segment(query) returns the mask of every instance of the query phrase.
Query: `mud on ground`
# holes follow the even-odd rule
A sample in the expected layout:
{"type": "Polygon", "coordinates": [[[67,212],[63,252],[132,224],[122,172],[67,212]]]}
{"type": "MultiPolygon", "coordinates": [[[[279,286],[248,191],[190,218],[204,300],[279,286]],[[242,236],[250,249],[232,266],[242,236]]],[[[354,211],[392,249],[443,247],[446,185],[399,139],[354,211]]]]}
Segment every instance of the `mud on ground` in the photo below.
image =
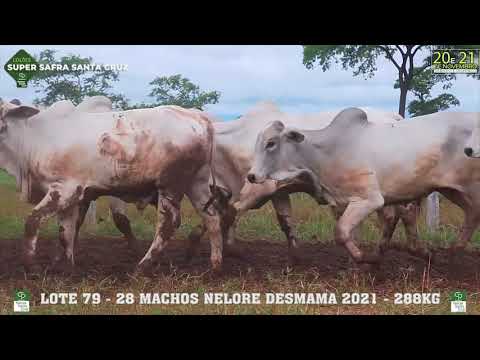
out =
{"type": "MultiPolygon", "coordinates": [[[[274,243],[259,239],[251,241],[238,241],[238,247],[243,250],[243,257],[225,256],[223,274],[214,277],[209,271],[209,244],[202,241],[199,255],[187,264],[185,257],[187,241],[181,240],[172,241],[166,249],[159,265],[142,286],[146,289],[159,292],[175,290],[178,282],[180,291],[191,290],[199,288],[217,291],[289,291],[293,292],[324,291],[374,291],[380,294],[395,291],[444,291],[465,290],[476,298],[477,304],[480,285],[480,253],[466,251],[458,254],[453,264],[449,263],[448,251],[438,249],[431,263],[402,251],[390,250],[384,256],[379,266],[368,271],[358,269],[348,256],[346,250],[332,243],[304,243],[300,245],[299,254],[300,263],[292,269],[287,269],[287,243],[274,243]],[[185,279],[192,279],[193,288],[186,285],[185,279]]],[[[61,285],[57,291],[74,291],[88,282],[94,287],[106,279],[113,285],[105,290],[134,289],[133,270],[140,257],[131,252],[122,238],[106,237],[82,237],[76,250],[76,270],[74,274],[53,273],[48,269],[58,241],[54,239],[40,239],[37,260],[44,270],[43,274],[26,277],[21,264],[21,239],[0,240],[0,288],[7,292],[20,287],[33,288],[33,294],[53,288],[51,278],[61,285]]],[[[358,313],[391,313],[386,310],[371,311],[359,309],[358,313]]],[[[149,242],[141,241],[142,255],[146,252],[149,242]]],[[[358,312],[352,307],[345,309],[345,313],[358,312]]],[[[203,313],[203,309],[198,309],[193,313],[203,313]]],[[[319,313],[330,313],[326,310],[319,313]]],[[[405,313],[416,312],[412,310],[405,313]]]]}

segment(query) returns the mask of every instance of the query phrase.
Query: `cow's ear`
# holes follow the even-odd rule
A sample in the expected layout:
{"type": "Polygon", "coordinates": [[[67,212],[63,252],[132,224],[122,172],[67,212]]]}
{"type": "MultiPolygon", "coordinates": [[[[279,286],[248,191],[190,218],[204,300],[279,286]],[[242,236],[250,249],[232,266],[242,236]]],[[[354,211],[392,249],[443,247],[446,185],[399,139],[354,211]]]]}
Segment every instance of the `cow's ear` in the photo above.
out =
{"type": "Polygon", "coordinates": [[[4,116],[19,117],[28,118],[35,115],[39,112],[39,109],[32,107],[24,105],[22,105],[7,110],[7,111],[4,116]]]}
{"type": "Polygon", "coordinates": [[[293,141],[294,142],[300,143],[304,141],[305,137],[303,134],[297,131],[293,130],[290,130],[285,133],[285,137],[289,140],[293,141]]]}

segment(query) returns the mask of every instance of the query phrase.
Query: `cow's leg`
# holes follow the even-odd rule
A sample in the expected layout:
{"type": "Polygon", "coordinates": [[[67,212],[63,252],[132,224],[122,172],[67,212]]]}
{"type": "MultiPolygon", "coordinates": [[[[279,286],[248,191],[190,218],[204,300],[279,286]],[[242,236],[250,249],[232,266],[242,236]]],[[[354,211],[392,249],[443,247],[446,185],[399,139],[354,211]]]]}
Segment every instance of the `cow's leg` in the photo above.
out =
{"type": "MultiPolygon", "coordinates": [[[[342,215],[345,209],[346,208],[342,208],[334,206],[329,206],[330,210],[336,221],[338,221],[342,215]]],[[[356,226],[352,231],[352,237],[353,241],[358,242],[361,238],[361,226],[356,226]]]]}
{"type": "Polygon", "coordinates": [[[474,232],[480,224],[480,194],[476,191],[472,194],[464,193],[452,190],[439,191],[451,201],[464,210],[464,223],[457,241],[450,247],[450,252],[452,256],[459,250],[464,249],[470,241],[474,232]]]}
{"type": "Polygon", "coordinates": [[[226,237],[227,240],[226,243],[228,247],[232,248],[236,246],[236,237],[235,239],[236,234],[236,230],[238,225],[239,217],[240,216],[235,216],[231,225],[228,229],[226,237]]]}
{"type": "MultiPolygon", "coordinates": [[[[237,248],[235,240],[235,229],[237,222],[237,210],[229,204],[229,197],[227,198],[222,191],[217,191],[217,198],[214,203],[217,210],[221,218],[221,226],[223,243],[225,248],[225,253],[234,256],[243,257],[243,253],[237,248]]],[[[205,224],[201,224],[194,228],[190,233],[188,237],[188,246],[186,254],[186,258],[187,262],[191,261],[194,256],[198,255],[198,250],[200,241],[205,235],[207,231],[205,224]]]]}
{"type": "MultiPolygon", "coordinates": [[[[59,212],[58,216],[59,224],[59,237],[60,243],[64,250],[64,256],[70,269],[68,270],[73,271],[75,265],[74,256],[74,251],[75,241],[78,233],[77,230],[79,214],[79,205],[74,205],[67,209],[59,212]]],[[[56,260],[55,266],[61,261],[61,258],[56,260]]]]}
{"type": "MultiPolygon", "coordinates": [[[[79,203],[78,208],[75,225],[74,242],[73,246],[78,247],[78,237],[80,229],[84,222],[87,213],[89,208],[90,202],[83,201],[79,203]]],[[[54,258],[52,266],[55,267],[63,258],[66,253],[64,242],[61,237],[66,238],[60,233],[60,243],[57,247],[56,254],[54,258]]],[[[59,231],[61,231],[62,227],[65,228],[62,224],[60,213],[58,218],[59,224],[59,231]]]]}
{"type": "Polygon", "coordinates": [[[406,205],[399,205],[398,207],[399,215],[404,225],[407,239],[408,248],[408,252],[414,255],[419,256],[426,259],[431,255],[426,245],[423,241],[419,241],[417,227],[418,217],[420,209],[420,201],[416,201],[410,203],[406,205]]]}
{"type": "Polygon", "coordinates": [[[377,192],[375,192],[366,199],[351,201],[348,205],[340,218],[337,222],[335,232],[335,238],[337,242],[345,247],[356,262],[361,263],[371,263],[379,261],[374,257],[366,257],[354,243],[352,235],[352,230],[356,227],[372,212],[378,209],[384,205],[384,200],[381,194],[377,192]]]}
{"type": "Polygon", "coordinates": [[[397,208],[394,206],[385,206],[377,210],[377,215],[380,223],[382,227],[382,239],[379,245],[379,254],[383,255],[390,245],[396,226],[400,218],[397,208]]]}
{"type": "Polygon", "coordinates": [[[199,251],[199,246],[201,239],[204,235],[206,233],[206,229],[204,224],[199,224],[201,225],[198,225],[189,233],[188,238],[188,243],[186,255],[186,261],[189,262],[196,256],[198,255],[199,251]]]}
{"type": "Polygon", "coordinates": [[[58,190],[54,190],[48,192],[44,198],[36,205],[26,220],[25,225],[25,233],[23,255],[23,264],[27,272],[38,270],[34,269],[37,246],[38,234],[41,223],[57,212],[60,196],[58,190]]]}
{"type": "Polygon", "coordinates": [[[132,231],[131,227],[130,222],[126,214],[126,203],[118,198],[113,197],[109,197],[109,207],[112,214],[113,221],[118,230],[122,233],[127,241],[128,246],[130,250],[134,252],[135,254],[139,254],[140,251],[138,242],[132,231]]]}
{"type": "Polygon", "coordinates": [[[36,253],[36,246],[38,238],[38,234],[41,223],[56,213],[62,211],[78,204],[83,189],[78,184],[71,182],[66,182],[61,184],[57,183],[51,185],[48,190],[45,196],[34,208],[26,220],[25,227],[25,235],[23,255],[23,262],[26,270],[31,271],[34,265],[34,261],[36,253]]]}
{"type": "Polygon", "coordinates": [[[209,202],[212,195],[209,184],[210,172],[209,167],[205,167],[200,170],[186,194],[199,215],[200,216],[205,227],[205,235],[209,238],[211,246],[211,262],[212,270],[216,272],[221,271],[223,260],[223,242],[222,233],[221,216],[217,207],[213,206],[205,207],[209,202]]]}
{"type": "Polygon", "coordinates": [[[180,201],[182,197],[181,195],[161,192],[159,192],[157,209],[158,219],[160,219],[160,215],[163,215],[163,221],[162,223],[158,220],[155,237],[149,249],[137,266],[136,272],[141,273],[151,268],[158,260],[161,253],[168,244],[168,242],[175,231],[181,225],[180,208],[180,201]]]}
{"type": "Polygon", "coordinates": [[[228,205],[227,208],[221,211],[221,224],[223,241],[225,246],[225,254],[227,255],[244,259],[245,258],[245,254],[242,248],[239,247],[236,241],[235,236],[235,230],[238,222],[237,211],[233,206],[228,205]]]}
{"type": "Polygon", "coordinates": [[[295,265],[298,261],[298,243],[294,225],[292,217],[292,211],[290,199],[288,194],[278,194],[272,197],[272,203],[276,212],[277,218],[281,229],[284,233],[287,239],[288,243],[288,261],[291,266],[295,265]]]}
{"type": "Polygon", "coordinates": [[[216,272],[221,271],[223,260],[223,242],[221,228],[221,220],[219,215],[216,209],[211,209],[211,211],[203,211],[204,202],[199,206],[195,206],[199,214],[202,218],[206,230],[205,235],[210,239],[211,249],[211,262],[212,270],[216,272]]]}

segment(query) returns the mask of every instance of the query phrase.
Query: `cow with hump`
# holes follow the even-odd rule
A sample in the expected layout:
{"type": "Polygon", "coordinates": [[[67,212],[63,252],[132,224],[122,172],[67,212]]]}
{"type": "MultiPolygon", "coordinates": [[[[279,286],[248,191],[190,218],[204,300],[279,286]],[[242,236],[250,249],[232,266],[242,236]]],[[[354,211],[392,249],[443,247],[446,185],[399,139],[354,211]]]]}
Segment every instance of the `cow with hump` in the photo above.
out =
{"type": "MultiPolygon", "coordinates": [[[[278,187],[277,182],[269,181],[261,185],[251,184],[245,181],[248,172],[252,165],[256,137],[259,131],[273,119],[281,118],[286,123],[293,125],[317,129],[323,128],[329,124],[339,111],[333,111],[307,115],[299,114],[287,114],[280,111],[272,102],[262,102],[249,111],[238,120],[230,122],[224,122],[214,121],[213,126],[215,130],[215,152],[214,159],[219,203],[217,203],[222,214],[222,232],[231,254],[238,254],[240,249],[236,249],[234,233],[236,223],[239,217],[251,208],[258,208],[271,199],[280,226],[288,241],[289,248],[288,255],[290,266],[297,262],[296,251],[298,245],[295,227],[292,220],[289,194],[300,191],[309,192],[309,188],[299,184],[278,187]]],[[[417,245],[416,218],[408,208],[399,207],[385,207],[378,211],[379,219],[384,225],[384,238],[389,242],[397,222],[401,217],[405,225],[409,242],[415,249],[417,245]]],[[[112,198],[110,202],[114,220],[118,228],[132,244],[136,243],[122,205],[122,201],[112,198]]],[[[374,109],[366,108],[372,122],[395,123],[403,118],[399,114],[385,112],[374,109]]],[[[189,237],[190,244],[187,253],[187,260],[192,258],[198,249],[199,240],[205,232],[205,226],[201,225],[192,231],[189,237]]],[[[156,205],[156,196],[152,194],[138,201],[137,207],[142,208],[149,204],[156,205]]],[[[338,217],[339,213],[334,211],[334,215],[338,217]]]]}
{"type": "Polygon", "coordinates": [[[4,102],[0,103],[0,150],[2,167],[17,178],[17,184],[28,189],[25,193],[30,196],[43,195],[42,199],[30,199],[37,203],[25,222],[24,263],[28,270],[35,265],[38,231],[41,222],[54,215],[58,216],[60,228],[60,240],[64,248],[65,257],[69,264],[74,265],[74,246],[82,216],[90,202],[101,196],[108,195],[131,201],[155,196],[159,215],[163,215],[163,222],[157,224],[155,237],[147,253],[137,266],[137,271],[143,271],[153,266],[180,223],[180,202],[184,195],[188,197],[201,217],[211,243],[211,261],[213,270],[220,270],[222,262],[222,244],[219,215],[212,203],[212,161],[214,141],[214,133],[210,119],[199,110],[187,110],[177,106],[170,106],[114,112],[88,112],[74,107],[68,100],[41,112],[34,107],[4,102]]]}
{"type": "MultiPolygon", "coordinates": [[[[108,202],[112,215],[113,220],[115,225],[124,236],[127,241],[129,249],[135,254],[139,254],[139,247],[138,242],[133,233],[128,219],[126,215],[126,203],[119,199],[114,197],[109,197],[108,202]]],[[[9,172],[16,177],[18,187],[18,191],[21,191],[21,199],[35,205],[45,196],[45,192],[41,191],[39,184],[35,183],[33,178],[27,174],[22,174],[17,167],[12,167],[9,172]]],[[[76,110],[87,112],[105,112],[112,111],[112,102],[106,96],[94,96],[90,97],[85,97],[83,101],[76,106],[76,110]]],[[[59,113],[73,111],[74,105],[69,101],[62,100],[52,104],[50,108],[40,105],[35,106],[41,111],[45,111],[48,109],[49,113],[59,113]]],[[[87,210],[85,206],[80,208],[78,222],[77,231],[83,223],[87,210]]],[[[63,251],[61,250],[56,254],[54,263],[57,263],[63,255],[63,251]]],[[[15,105],[21,105],[21,103],[17,98],[10,102],[15,105]]],[[[4,168],[4,161],[1,160],[2,154],[0,152],[0,168],[4,168]]],[[[140,204],[145,199],[139,199],[140,204]]]]}
{"type": "MultiPolygon", "coordinates": [[[[290,266],[299,260],[296,255],[298,244],[295,228],[291,214],[291,205],[289,194],[297,192],[312,192],[310,185],[300,182],[292,182],[288,184],[280,184],[276,181],[270,180],[260,184],[253,184],[246,181],[247,175],[252,166],[255,152],[255,143],[259,132],[272,121],[280,119],[286,124],[311,130],[321,129],[329,125],[339,111],[332,111],[310,114],[294,114],[284,113],[272,103],[264,101],[235,121],[214,123],[216,144],[215,160],[216,178],[219,186],[231,195],[230,204],[233,208],[226,211],[227,215],[224,222],[224,231],[230,245],[234,244],[233,231],[236,219],[248,210],[260,207],[271,199],[280,226],[288,241],[288,254],[290,266]]],[[[401,217],[406,227],[409,243],[416,247],[417,240],[416,223],[415,211],[411,211],[411,207],[396,206],[383,208],[378,211],[379,219],[384,226],[383,231],[384,237],[388,242],[393,234],[397,222],[401,217]]],[[[369,108],[365,108],[372,122],[395,124],[403,118],[399,115],[369,108]]],[[[337,218],[339,214],[333,207],[334,214],[337,218]]],[[[420,246],[420,254],[425,249],[420,246]]],[[[325,200],[321,204],[329,204],[325,200]]]]}
{"type": "Polygon", "coordinates": [[[379,257],[366,255],[355,244],[352,237],[352,231],[372,212],[386,205],[402,204],[425,196],[434,191],[438,191],[461,208],[465,214],[465,221],[459,239],[451,248],[452,252],[467,245],[473,233],[480,223],[480,162],[465,157],[464,148],[479,117],[479,113],[453,113],[445,112],[422,116],[413,121],[401,121],[394,125],[369,122],[367,113],[357,108],[349,108],[338,114],[329,126],[321,130],[303,130],[286,126],[280,121],[273,121],[257,136],[254,164],[248,176],[249,182],[261,184],[270,179],[282,183],[299,182],[310,186],[315,197],[326,201],[340,210],[342,214],[337,221],[335,232],[336,241],[344,246],[356,262],[377,262],[379,257]]]}

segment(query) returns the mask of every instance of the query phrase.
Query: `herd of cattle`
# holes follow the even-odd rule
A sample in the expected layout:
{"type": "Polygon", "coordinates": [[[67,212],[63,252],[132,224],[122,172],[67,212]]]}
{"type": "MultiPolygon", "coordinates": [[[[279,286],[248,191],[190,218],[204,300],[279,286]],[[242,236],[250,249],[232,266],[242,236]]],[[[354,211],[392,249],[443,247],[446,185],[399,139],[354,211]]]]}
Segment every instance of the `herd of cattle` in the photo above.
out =
{"type": "Polygon", "coordinates": [[[329,205],[336,218],[335,238],[358,263],[376,262],[387,246],[400,218],[405,225],[410,248],[423,254],[429,250],[417,243],[416,219],[420,199],[436,190],[464,210],[465,221],[459,238],[452,247],[452,251],[466,246],[480,222],[480,160],[472,159],[480,156],[480,113],[442,112],[401,121],[402,116],[371,109],[348,108],[340,112],[326,112],[309,115],[286,114],[270,103],[262,103],[235,121],[219,122],[203,111],[172,106],[113,112],[110,100],[102,95],[86,99],[76,107],[69,101],[60,101],[45,109],[22,104],[17,100],[0,103],[0,168],[14,176],[23,200],[35,205],[25,222],[23,262],[27,271],[37,271],[35,259],[39,226],[49,217],[58,215],[60,247],[54,259],[55,264],[65,262],[73,267],[75,243],[90,202],[108,195],[114,222],[134,249],[138,246],[125,211],[125,202],[134,202],[140,210],[150,204],[157,207],[158,213],[155,237],[149,249],[137,265],[137,271],[142,272],[153,267],[181,222],[180,205],[184,196],[188,197],[203,222],[190,233],[187,257],[197,255],[199,241],[204,236],[210,240],[212,270],[220,271],[223,258],[223,246],[234,249],[234,230],[238,217],[249,209],[257,208],[271,200],[280,226],[288,241],[289,262],[296,262],[297,238],[292,220],[289,193],[307,192],[321,205],[329,205]],[[355,244],[356,232],[362,221],[375,210],[383,226],[383,238],[376,256],[364,254],[355,244]]]}

